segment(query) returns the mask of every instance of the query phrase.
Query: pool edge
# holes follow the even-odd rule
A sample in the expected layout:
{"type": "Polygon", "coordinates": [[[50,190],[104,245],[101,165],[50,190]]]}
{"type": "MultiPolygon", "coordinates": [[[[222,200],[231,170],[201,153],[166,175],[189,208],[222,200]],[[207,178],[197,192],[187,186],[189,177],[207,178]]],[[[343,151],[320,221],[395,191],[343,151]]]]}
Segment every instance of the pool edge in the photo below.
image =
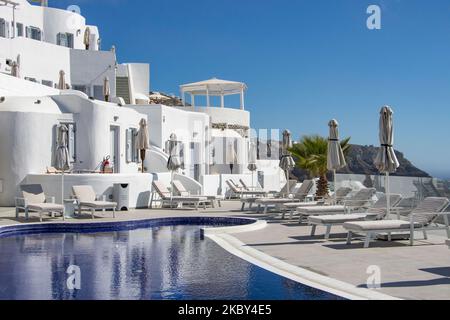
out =
{"type": "Polygon", "coordinates": [[[289,264],[265,253],[250,247],[231,235],[231,231],[227,233],[210,233],[204,235],[228,252],[257,266],[284,277],[299,283],[351,300],[403,300],[380,292],[363,288],[358,288],[350,284],[330,277],[324,276],[309,270],[289,264]]]}

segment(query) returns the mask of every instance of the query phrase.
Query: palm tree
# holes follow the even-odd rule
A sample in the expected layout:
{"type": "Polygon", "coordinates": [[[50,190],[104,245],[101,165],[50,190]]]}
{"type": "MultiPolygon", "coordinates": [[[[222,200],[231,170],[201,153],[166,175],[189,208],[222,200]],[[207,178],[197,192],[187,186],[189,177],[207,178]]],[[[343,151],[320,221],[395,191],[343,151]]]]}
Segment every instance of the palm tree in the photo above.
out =
{"type": "MultiPolygon", "coordinates": [[[[295,159],[297,167],[307,171],[311,178],[319,177],[317,188],[316,197],[323,197],[327,195],[329,191],[328,186],[327,171],[328,173],[327,165],[328,139],[317,135],[313,135],[311,136],[304,136],[300,142],[294,145],[290,150],[295,159]]],[[[345,156],[350,152],[350,146],[349,142],[351,138],[346,138],[340,142],[345,156]]]]}

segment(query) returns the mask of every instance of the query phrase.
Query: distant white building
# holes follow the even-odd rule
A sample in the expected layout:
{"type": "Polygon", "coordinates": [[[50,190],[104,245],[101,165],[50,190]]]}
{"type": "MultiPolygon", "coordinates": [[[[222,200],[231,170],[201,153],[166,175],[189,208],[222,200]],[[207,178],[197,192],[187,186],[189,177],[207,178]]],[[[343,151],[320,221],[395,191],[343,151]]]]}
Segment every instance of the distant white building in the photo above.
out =
{"type": "MultiPolygon", "coordinates": [[[[25,0],[0,0],[0,206],[12,206],[20,183],[41,183],[47,193],[56,196],[59,202],[62,198],[60,176],[47,174],[47,168],[53,166],[56,147],[56,129],[63,123],[69,128],[69,150],[73,172],[65,178],[64,198],[69,198],[72,184],[92,184],[98,194],[112,196],[112,184],[128,182],[131,186],[131,207],[147,207],[150,197],[152,179],[168,180],[166,165],[168,158],[167,144],[171,134],[175,133],[180,141],[183,165],[177,176],[192,193],[223,194],[227,192],[225,180],[231,177],[251,181],[251,174],[247,168],[250,133],[250,113],[245,110],[245,92],[247,88],[244,83],[214,79],[180,86],[184,101],[190,96],[191,106],[173,107],[149,104],[150,80],[150,68],[148,64],[136,63],[119,64],[116,59],[115,48],[102,52],[99,29],[95,26],[86,24],[85,18],[77,13],[43,6],[32,5],[25,0]],[[142,117],[147,120],[151,146],[144,163],[145,173],[139,172],[140,160],[133,143],[142,117]],[[112,159],[114,174],[95,174],[102,160],[108,156],[112,159]],[[240,95],[240,105],[236,108],[226,107],[225,98],[233,94],[240,95]],[[197,106],[194,99],[200,95],[206,96],[206,106],[197,106]],[[210,97],[220,97],[221,105],[216,107],[211,106],[210,97]],[[64,74],[65,88],[60,88],[62,70],[64,74]],[[110,102],[104,101],[106,91],[110,102]]],[[[267,190],[279,189],[285,179],[276,159],[259,161],[257,174],[260,184],[267,190]]]]}

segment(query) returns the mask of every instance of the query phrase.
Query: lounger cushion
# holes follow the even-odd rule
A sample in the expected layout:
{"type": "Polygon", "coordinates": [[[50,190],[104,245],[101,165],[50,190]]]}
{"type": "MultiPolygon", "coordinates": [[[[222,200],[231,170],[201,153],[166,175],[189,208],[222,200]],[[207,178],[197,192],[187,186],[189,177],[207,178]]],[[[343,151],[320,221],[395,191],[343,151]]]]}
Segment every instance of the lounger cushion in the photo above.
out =
{"type": "Polygon", "coordinates": [[[94,202],[96,199],[96,194],[92,186],[87,185],[83,185],[81,186],[73,186],[72,188],[73,192],[77,199],[81,202],[88,202],[86,203],[94,202]]]}
{"type": "Polygon", "coordinates": [[[59,212],[63,212],[64,210],[64,206],[62,205],[51,203],[33,203],[35,204],[30,204],[27,206],[29,210],[34,211],[43,211],[47,212],[50,211],[59,212]]]}
{"type": "Polygon", "coordinates": [[[265,195],[268,193],[265,191],[251,191],[238,188],[230,181],[232,180],[227,180],[226,182],[229,187],[235,194],[250,195],[265,195]]]}
{"type": "Polygon", "coordinates": [[[308,208],[309,207],[299,207],[297,208],[297,212],[304,215],[326,215],[335,212],[340,212],[344,213],[346,209],[345,206],[339,205],[331,205],[329,206],[316,206],[308,208]]]}
{"type": "MultiPolygon", "coordinates": [[[[283,198],[260,198],[256,200],[256,203],[263,204],[261,205],[278,204],[290,203],[294,201],[295,201],[295,199],[283,198]]],[[[299,202],[300,204],[300,201],[299,202]]]]}
{"type": "Polygon", "coordinates": [[[197,195],[199,196],[194,195],[190,195],[190,193],[186,190],[184,186],[180,181],[176,180],[172,182],[175,190],[176,190],[179,197],[195,197],[202,198],[202,201],[206,201],[207,200],[211,201],[220,200],[224,198],[220,196],[208,195],[197,195]]]}
{"type": "Polygon", "coordinates": [[[206,197],[208,201],[209,200],[222,200],[225,198],[222,196],[216,195],[218,196],[210,195],[206,195],[203,197],[206,197]]]}
{"type": "Polygon", "coordinates": [[[238,193],[246,195],[265,195],[268,193],[264,191],[239,191],[238,193]]]}
{"type": "Polygon", "coordinates": [[[117,207],[117,203],[113,202],[97,201],[94,201],[90,202],[81,202],[80,205],[84,207],[95,208],[97,209],[102,208],[113,208],[117,207]]]}
{"type": "Polygon", "coordinates": [[[39,204],[45,203],[46,197],[44,192],[42,186],[37,184],[32,184],[34,185],[23,185],[21,186],[22,196],[28,203],[39,204]]]}
{"type": "Polygon", "coordinates": [[[313,207],[319,205],[319,202],[312,201],[310,202],[305,202],[303,203],[299,202],[295,202],[285,203],[282,205],[286,208],[291,209],[295,209],[299,207],[313,207]]]}
{"type": "Polygon", "coordinates": [[[308,217],[308,222],[315,224],[342,224],[346,222],[361,221],[365,220],[367,216],[364,214],[338,214],[336,215],[311,216],[308,217]]]}
{"type": "MultiPolygon", "coordinates": [[[[380,221],[372,221],[350,222],[344,223],[343,227],[347,230],[352,231],[357,231],[355,232],[361,231],[365,232],[369,231],[388,230],[396,230],[401,229],[410,230],[410,222],[402,220],[382,220],[380,221]]],[[[422,226],[418,223],[414,223],[414,227],[418,227],[422,226]]]]}
{"type": "Polygon", "coordinates": [[[178,196],[173,196],[172,198],[170,197],[165,197],[164,200],[171,200],[171,199],[176,202],[182,202],[180,201],[188,202],[208,201],[207,197],[196,197],[192,196],[188,197],[178,196]]]}

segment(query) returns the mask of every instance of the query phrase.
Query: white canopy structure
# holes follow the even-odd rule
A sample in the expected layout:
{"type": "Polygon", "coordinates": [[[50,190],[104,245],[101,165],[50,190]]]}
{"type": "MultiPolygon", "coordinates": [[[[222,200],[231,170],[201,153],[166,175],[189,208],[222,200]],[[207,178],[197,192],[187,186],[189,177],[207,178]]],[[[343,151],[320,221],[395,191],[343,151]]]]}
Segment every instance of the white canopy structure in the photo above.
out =
{"type": "Polygon", "coordinates": [[[240,95],[240,107],[243,111],[245,107],[244,97],[244,93],[247,88],[246,83],[218,79],[213,77],[212,79],[183,85],[180,86],[181,93],[183,100],[184,106],[186,99],[186,94],[189,94],[191,97],[191,103],[194,108],[195,106],[195,96],[206,96],[207,103],[207,107],[210,108],[210,96],[221,96],[221,107],[224,108],[225,106],[224,97],[231,95],[240,95]]]}

